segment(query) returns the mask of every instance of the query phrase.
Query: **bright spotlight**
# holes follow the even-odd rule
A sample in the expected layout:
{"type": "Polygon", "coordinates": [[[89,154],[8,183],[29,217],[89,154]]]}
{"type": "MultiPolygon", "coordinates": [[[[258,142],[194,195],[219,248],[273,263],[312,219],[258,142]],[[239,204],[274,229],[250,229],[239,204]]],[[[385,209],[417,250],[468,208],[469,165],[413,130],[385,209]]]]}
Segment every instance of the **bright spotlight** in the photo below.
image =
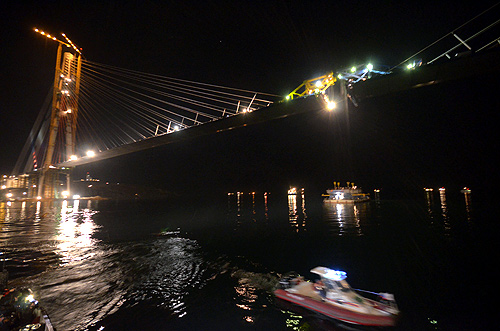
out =
{"type": "Polygon", "coordinates": [[[93,157],[95,156],[95,152],[91,150],[90,150],[86,152],[86,155],[89,157],[93,157]]]}
{"type": "Polygon", "coordinates": [[[373,69],[373,66],[370,62],[367,66],[367,70],[370,71],[373,69]]]}
{"type": "Polygon", "coordinates": [[[332,101],[328,101],[327,104],[327,110],[330,111],[336,108],[336,103],[332,101]]]}
{"type": "Polygon", "coordinates": [[[407,66],[407,69],[412,70],[410,69],[415,69],[415,62],[411,62],[413,63],[409,63],[407,66]]]}

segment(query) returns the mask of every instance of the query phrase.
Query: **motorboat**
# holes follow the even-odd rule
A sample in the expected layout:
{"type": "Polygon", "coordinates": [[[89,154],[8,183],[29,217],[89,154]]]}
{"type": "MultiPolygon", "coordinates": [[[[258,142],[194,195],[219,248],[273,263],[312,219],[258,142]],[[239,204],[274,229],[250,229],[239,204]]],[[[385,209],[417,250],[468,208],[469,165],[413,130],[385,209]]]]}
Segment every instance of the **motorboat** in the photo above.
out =
{"type": "Polygon", "coordinates": [[[346,281],[347,276],[344,271],[334,270],[324,267],[319,266],[311,270],[311,272],[320,276],[320,280],[316,282],[306,281],[303,277],[293,273],[286,274],[279,282],[278,287],[273,293],[279,298],[337,320],[348,323],[360,325],[373,326],[395,326],[399,311],[393,294],[387,293],[376,293],[368,291],[358,290],[353,289],[346,281]],[[361,295],[357,292],[369,293],[378,299],[371,299],[361,295]]]}
{"type": "Polygon", "coordinates": [[[4,331],[53,331],[55,330],[46,311],[35,298],[34,293],[28,288],[17,288],[7,289],[7,283],[8,273],[5,268],[1,273],[1,277],[2,282],[0,283],[2,291],[0,294],[0,330],[4,331]]]}

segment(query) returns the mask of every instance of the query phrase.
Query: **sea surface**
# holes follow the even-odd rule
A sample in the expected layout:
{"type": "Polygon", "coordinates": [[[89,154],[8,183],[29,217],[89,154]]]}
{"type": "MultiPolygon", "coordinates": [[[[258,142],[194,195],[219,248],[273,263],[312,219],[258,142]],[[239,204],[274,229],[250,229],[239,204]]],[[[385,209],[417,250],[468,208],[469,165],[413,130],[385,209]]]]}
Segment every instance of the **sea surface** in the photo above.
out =
{"type": "Polygon", "coordinates": [[[372,201],[360,204],[336,204],[322,202],[321,192],[309,192],[298,187],[297,195],[288,195],[287,190],[270,192],[235,192],[199,198],[175,198],[159,201],[118,201],[74,200],[51,202],[0,202],[0,256],[10,274],[10,286],[31,286],[58,330],[356,330],[355,326],[336,323],[275,298],[272,291],[281,274],[293,270],[313,280],[309,270],[317,266],[325,266],[346,271],[352,288],[394,293],[402,314],[395,330],[489,330],[498,327],[493,321],[493,308],[489,309],[497,282],[494,278],[498,235],[492,229],[499,210],[473,195],[435,189],[411,199],[385,199],[383,191],[372,195],[372,201]]]}

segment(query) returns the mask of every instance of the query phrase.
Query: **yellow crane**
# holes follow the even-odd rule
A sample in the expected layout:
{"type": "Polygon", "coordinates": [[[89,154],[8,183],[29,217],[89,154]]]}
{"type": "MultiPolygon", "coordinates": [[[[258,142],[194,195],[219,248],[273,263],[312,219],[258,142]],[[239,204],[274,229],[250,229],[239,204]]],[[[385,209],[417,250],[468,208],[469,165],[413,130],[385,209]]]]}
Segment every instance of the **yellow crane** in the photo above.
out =
{"type": "Polygon", "coordinates": [[[316,95],[321,94],[324,98],[327,105],[327,109],[331,110],[335,108],[335,102],[329,100],[325,92],[328,88],[334,85],[337,80],[332,71],[328,74],[311,79],[303,81],[304,82],[286,96],[285,100],[293,100],[294,98],[298,98],[311,95],[316,95]]]}
{"type": "Polygon", "coordinates": [[[333,74],[333,72],[322,76],[320,76],[312,79],[306,80],[294,90],[286,96],[286,100],[293,100],[294,98],[298,98],[309,95],[316,94],[323,94],[329,87],[334,85],[337,79],[333,74]]]}

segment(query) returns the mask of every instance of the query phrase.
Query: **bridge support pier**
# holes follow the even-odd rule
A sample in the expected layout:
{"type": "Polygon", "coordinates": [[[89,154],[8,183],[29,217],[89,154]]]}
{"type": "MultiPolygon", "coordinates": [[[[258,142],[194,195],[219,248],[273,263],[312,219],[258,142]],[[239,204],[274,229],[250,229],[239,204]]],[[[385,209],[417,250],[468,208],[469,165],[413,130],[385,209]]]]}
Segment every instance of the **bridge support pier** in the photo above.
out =
{"type": "Polygon", "coordinates": [[[70,186],[71,176],[71,168],[50,168],[46,169],[43,169],[39,174],[36,172],[32,174],[37,177],[34,181],[38,182],[37,187],[37,198],[48,199],[59,199],[68,197],[70,194],[71,184],[70,186]]]}

